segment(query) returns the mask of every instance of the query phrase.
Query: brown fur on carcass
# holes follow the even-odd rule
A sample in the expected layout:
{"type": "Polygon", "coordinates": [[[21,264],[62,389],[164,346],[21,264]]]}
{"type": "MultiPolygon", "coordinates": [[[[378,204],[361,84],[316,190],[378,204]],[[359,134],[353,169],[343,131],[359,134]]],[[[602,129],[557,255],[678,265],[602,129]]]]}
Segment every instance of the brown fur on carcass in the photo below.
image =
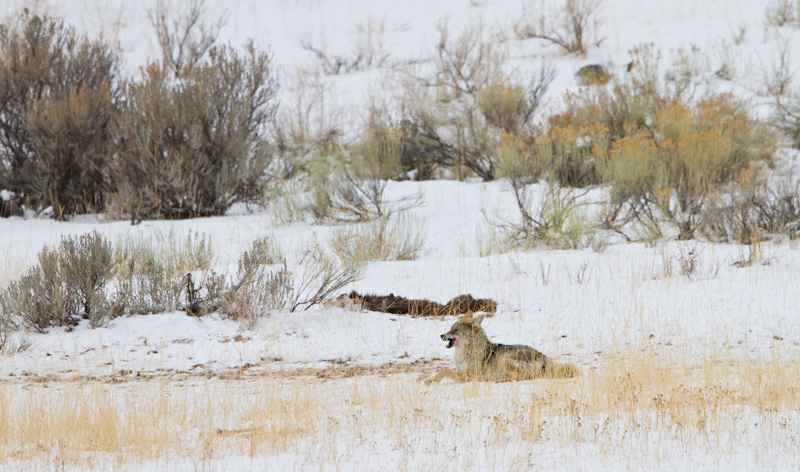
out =
{"type": "Polygon", "coordinates": [[[468,312],[480,312],[495,313],[498,304],[490,299],[476,299],[469,295],[461,295],[454,298],[444,305],[439,303],[423,299],[410,299],[392,294],[385,296],[367,294],[363,295],[353,291],[346,297],[351,300],[356,301],[366,310],[382,312],[393,314],[405,314],[413,316],[436,316],[464,314],[468,312]]]}

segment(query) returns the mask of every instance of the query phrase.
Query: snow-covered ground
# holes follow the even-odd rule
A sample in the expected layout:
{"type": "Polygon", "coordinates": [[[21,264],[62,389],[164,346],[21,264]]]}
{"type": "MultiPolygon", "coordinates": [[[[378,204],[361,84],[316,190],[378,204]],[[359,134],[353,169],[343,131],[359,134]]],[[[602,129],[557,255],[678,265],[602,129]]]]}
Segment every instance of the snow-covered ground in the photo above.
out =
{"type": "MultiPolygon", "coordinates": [[[[565,356],[587,366],[597,365],[600,352],[612,352],[626,345],[661,343],[699,355],[724,349],[746,356],[766,357],[775,349],[799,347],[800,331],[796,302],[800,297],[800,252],[794,242],[762,243],[763,261],[741,269],[733,263],[749,258],[749,247],[693,242],[660,243],[650,247],[644,244],[611,244],[602,250],[545,250],[480,257],[476,255],[480,231],[490,228],[481,215],[481,205],[491,198],[510,198],[503,183],[410,182],[393,184],[409,194],[421,194],[425,203],[408,212],[419,219],[426,235],[425,255],[415,261],[370,262],[363,279],[341,290],[381,294],[395,293],[412,298],[426,298],[443,303],[462,293],[499,301],[498,313],[484,324],[498,342],[532,344],[555,356],[565,356]],[[690,276],[681,275],[681,259],[687,259],[692,250],[698,266],[690,276]]],[[[58,327],[45,334],[16,333],[14,342],[31,342],[31,348],[3,360],[1,375],[110,376],[121,370],[135,373],[164,369],[181,371],[226,369],[259,364],[266,359],[282,359],[277,363],[324,365],[326,361],[371,365],[424,360],[447,355],[438,337],[453,320],[422,319],[316,305],[307,310],[272,314],[250,330],[222,317],[196,318],[182,312],[116,319],[104,327],[93,329],[85,322],[73,330],[58,327]],[[245,340],[230,342],[239,335],[245,340]]],[[[0,219],[1,231],[11,236],[6,263],[19,268],[31,263],[42,244],[56,245],[62,235],[97,230],[113,241],[139,232],[200,231],[208,235],[219,267],[228,268],[256,237],[270,236],[286,247],[301,247],[300,241],[325,241],[328,228],[304,223],[276,228],[265,213],[177,222],[160,221],[131,226],[128,222],[85,223],[57,223],[47,220],[0,219]]]]}
{"type": "MultiPolygon", "coordinates": [[[[272,314],[249,329],[219,315],[196,319],[181,312],[119,318],[100,328],[51,329],[47,334],[13,333],[8,346],[28,348],[0,355],[0,419],[13,418],[12,411],[62,413],[67,396],[96,414],[134,425],[162,421],[165,448],[140,458],[142,439],[128,445],[137,452],[87,444],[80,454],[67,446],[70,434],[39,439],[39,444],[13,449],[0,463],[1,470],[444,470],[798,470],[800,463],[800,252],[796,241],[777,240],[760,244],[761,260],[743,268],[734,264],[749,257],[748,247],[700,242],[621,243],[614,240],[599,250],[539,250],[481,257],[481,246],[492,229],[483,212],[514,216],[512,197],[504,182],[391,182],[391,196],[421,196],[423,203],[407,212],[418,221],[426,239],[424,255],[412,262],[370,262],[362,280],[342,289],[445,301],[463,293],[498,301],[498,311],[483,324],[493,342],[530,344],[550,356],[579,366],[579,379],[496,384],[423,386],[415,380],[452,360],[439,337],[455,319],[416,318],[322,306],[272,314]],[[151,418],[150,408],[178,411],[195,420],[182,422],[167,413],[151,418]],[[691,274],[682,274],[680,264],[693,256],[698,265],[691,274]]],[[[315,60],[300,44],[306,40],[334,54],[348,54],[365,41],[398,62],[427,57],[437,39],[436,26],[446,20],[456,29],[480,22],[492,31],[506,31],[509,63],[522,76],[542,57],[553,61],[559,73],[548,97],[555,103],[564,90],[577,89],[574,74],[582,65],[600,63],[622,71],[632,47],[652,42],[668,62],[681,48],[700,47],[707,57],[705,86],[748,98],[763,116],[768,112],[762,75],[772,69],[784,41],[799,64],[798,29],[766,27],[764,13],[766,3],[748,0],[605,0],[600,10],[599,46],[592,46],[585,57],[565,56],[554,46],[513,36],[513,27],[537,2],[317,0],[209,2],[211,10],[228,15],[219,40],[271,46],[284,83],[315,60]],[[726,53],[734,61],[735,75],[731,82],[713,76],[726,53]]],[[[305,223],[281,224],[270,210],[186,221],[147,221],[138,225],[87,216],[65,224],[47,219],[1,218],[0,282],[3,286],[23,273],[44,245],[54,246],[63,236],[98,231],[113,242],[156,234],[206,234],[212,244],[216,269],[234,271],[238,257],[257,237],[274,237],[293,260],[304,243],[327,241],[337,228],[305,223]]],[[[89,34],[104,33],[125,53],[129,73],[158,55],[147,18],[148,2],[78,0],[29,2],[37,7],[61,15],[89,34]]],[[[391,93],[384,69],[328,77],[333,101],[357,115],[370,96],[391,93]]],[[[0,6],[0,15],[8,15],[29,3],[12,0],[0,6]]],[[[282,100],[291,101],[291,86],[282,87],[282,100]]],[[[23,435],[25,427],[0,424],[23,435]]]]}

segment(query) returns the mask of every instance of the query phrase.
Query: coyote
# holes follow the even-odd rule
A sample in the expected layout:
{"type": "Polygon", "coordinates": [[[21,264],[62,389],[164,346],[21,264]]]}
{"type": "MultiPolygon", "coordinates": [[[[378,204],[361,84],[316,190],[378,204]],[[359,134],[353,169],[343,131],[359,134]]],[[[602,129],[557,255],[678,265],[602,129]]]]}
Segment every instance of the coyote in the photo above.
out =
{"type": "Polygon", "coordinates": [[[475,317],[470,311],[454,324],[449,331],[440,337],[447,342],[447,348],[455,347],[456,370],[446,368],[441,370],[433,377],[424,382],[428,384],[449,378],[461,383],[472,380],[497,382],[538,378],[571,378],[577,376],[577,369],[574,365],[554,363],[551,359],[533,348],[525,345],[507,345],[491,343],[481,325],[485,315],[475,317]]]}

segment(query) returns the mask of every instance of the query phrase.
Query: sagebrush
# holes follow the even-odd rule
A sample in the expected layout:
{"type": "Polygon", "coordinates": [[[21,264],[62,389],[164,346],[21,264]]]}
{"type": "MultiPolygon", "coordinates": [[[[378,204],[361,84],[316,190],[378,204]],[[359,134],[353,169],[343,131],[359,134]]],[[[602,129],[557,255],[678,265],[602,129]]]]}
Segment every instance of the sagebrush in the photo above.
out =
{"type": "Polygon", "coordinates": [[[1,184],[16,193],[27,207],[39,211],[51,207],[55,218],[63,219],[73,214],[104,210],[110,183],[111,129],[119,96],[118,78],[120,59],[102,40],[90,40],[62,21],[43,16],[32,15],[27,12],[0,25],[0,150],[1,184]]]}

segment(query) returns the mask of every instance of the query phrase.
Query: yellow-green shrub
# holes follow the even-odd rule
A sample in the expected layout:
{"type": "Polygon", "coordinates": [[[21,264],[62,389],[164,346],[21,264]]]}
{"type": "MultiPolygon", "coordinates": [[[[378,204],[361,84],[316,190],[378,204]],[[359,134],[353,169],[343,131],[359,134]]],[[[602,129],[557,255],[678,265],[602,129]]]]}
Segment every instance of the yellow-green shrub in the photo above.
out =
{"type": "Polygon", "coordinates": [[[600,179],[613,185],[612,197],[615,203],[626,206],[637,215],[646,214],[649,219],[657,218],[656,209],[679,229],[681,239],[693,238],[705,197],[732,181],[755,161],[769,159],[773,142],[763,126],[748,116],[743,103],[729,95],[717,95],[701,101],[691,108],[680,103],[665,104],[654,110],[651,124],[634,135],[614,140],[606,153],[599,147],[593,148],[599,155],[600,179]]]}

